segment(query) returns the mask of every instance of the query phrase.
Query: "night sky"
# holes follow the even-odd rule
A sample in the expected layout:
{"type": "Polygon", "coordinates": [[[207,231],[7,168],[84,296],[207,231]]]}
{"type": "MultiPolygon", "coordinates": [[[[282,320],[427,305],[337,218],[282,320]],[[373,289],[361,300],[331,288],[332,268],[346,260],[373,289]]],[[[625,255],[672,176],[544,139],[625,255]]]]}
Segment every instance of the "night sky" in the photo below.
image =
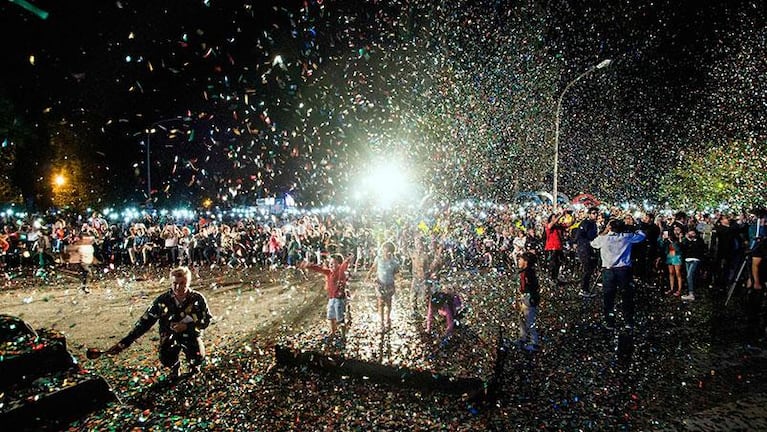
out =
{"type": "Polygon", "coordinates": [[[383,160],[398,160],[425,189],[453,198],[469,196],[505,200],[518,191],[550,188],[554,112],[557,98],[569,81],[605,58],[614,60],[608,68],[594,72],[569,90],[563,101],[560,189],[570,195],[588,191],[612,200],[652,197],[658,177],[701,141],[765,137],[765,2],[634,1],[608,2],[566,1],[249,1],[47,1],[32,2],[49,13],[46,20],[12,2],[0,2],[0,26],[5,47],[0,90],[4,108],[3,152],[17,152],[10,180],[19,186],[28,203],[43,201],[49,177],[64,158],[81,162],[80,175],[105,202],[140,202],[146,199],[146,139],[151,128],[152,199],[157,205],[211,199],[222,206],[252,203],[257,198],[291,193],[307,205],[347,200],[361,176],[383,160]]]}

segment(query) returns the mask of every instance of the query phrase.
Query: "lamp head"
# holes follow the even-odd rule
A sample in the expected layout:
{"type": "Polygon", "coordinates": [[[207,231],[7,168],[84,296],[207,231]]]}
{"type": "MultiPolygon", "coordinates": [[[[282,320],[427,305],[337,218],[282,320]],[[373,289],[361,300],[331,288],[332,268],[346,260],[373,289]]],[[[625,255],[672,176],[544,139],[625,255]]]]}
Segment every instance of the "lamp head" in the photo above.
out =
{"type": "Polygon", "coordinates": [[[596,66],[597,69],[601,69],[609,66],[612,62],[612,60],[610,59],[606,59],[602,61],[596,66]]]}

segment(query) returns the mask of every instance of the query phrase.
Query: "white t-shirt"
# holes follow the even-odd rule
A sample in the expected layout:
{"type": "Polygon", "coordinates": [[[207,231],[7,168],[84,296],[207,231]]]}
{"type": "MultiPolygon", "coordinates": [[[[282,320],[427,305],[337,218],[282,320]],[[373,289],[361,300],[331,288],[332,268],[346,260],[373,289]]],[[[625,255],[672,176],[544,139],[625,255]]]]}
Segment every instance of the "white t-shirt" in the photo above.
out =
{"type": "Polygon", "coordinates": [[[92,244],[82,244],[78,245],[78,249],[80,256],[80,262],[83,264],[92,264],[94,260],[94,248],[92,244]]]}

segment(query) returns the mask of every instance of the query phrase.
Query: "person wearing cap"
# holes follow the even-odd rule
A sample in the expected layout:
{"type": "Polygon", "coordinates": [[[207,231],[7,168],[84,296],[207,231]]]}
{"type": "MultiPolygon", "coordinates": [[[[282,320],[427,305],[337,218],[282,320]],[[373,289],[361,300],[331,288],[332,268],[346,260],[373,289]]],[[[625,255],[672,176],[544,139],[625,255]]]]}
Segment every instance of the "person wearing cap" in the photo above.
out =
{"type": "Polygon", "coordinates": [[[597,265],[597,258],[594,250],[589,243],[596,238],[598,234],[598,230],[596,222],[599,212],[598,207],[592,207],[588,209],[587,217],[580,223],[575,234],[576,249],[579,260],[581,264],[580,295],[584,297],[591,297],[595,296],[591,289],[591,279],[594,275],[597,265]]]}
{"type": "Polygon", "coordinates": [[[603,327],[608,330],[615,330],[615,316],[614,312],[615,300],[617,292],[621,292],[623,319],[627,328],[633,328],[634,322],[634,288],[632,283],[631,254],[633,245],[642,242],[646,236],[640,229],[634,232],[624,232],[625,226],[621,220],[613,219],[608,223],[606,228],[591,242],[591,246],[599,250],[603,268],[603,312],[604,320],[603,327]]]}

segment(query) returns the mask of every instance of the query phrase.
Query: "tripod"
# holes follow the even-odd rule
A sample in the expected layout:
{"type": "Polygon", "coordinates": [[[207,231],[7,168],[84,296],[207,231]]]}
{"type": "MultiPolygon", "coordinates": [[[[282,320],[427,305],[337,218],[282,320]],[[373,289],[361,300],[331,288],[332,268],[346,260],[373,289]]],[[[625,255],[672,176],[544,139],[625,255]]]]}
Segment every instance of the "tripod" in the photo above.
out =
{"type": "MultiPolygon", "coordinates": [[[[725,302],[726,307],[732,296],[735,289],[741,281],[743,273],[746,268],[751,269],[751,252],[749,249],[745,254],[742,262],[736,275],[729,288],[727,298],[725,302]]],[[[748,276],[750,279],[750,274],[748,276]]]]}
{"type": "Polygon", "coordinates": [[[604,267],[603,269],[600,264],[598,267],[594,271],[592,275],[592,279],[590,285],[591,293],[596,295],[598,289],[602,287],[604,267]]]}

